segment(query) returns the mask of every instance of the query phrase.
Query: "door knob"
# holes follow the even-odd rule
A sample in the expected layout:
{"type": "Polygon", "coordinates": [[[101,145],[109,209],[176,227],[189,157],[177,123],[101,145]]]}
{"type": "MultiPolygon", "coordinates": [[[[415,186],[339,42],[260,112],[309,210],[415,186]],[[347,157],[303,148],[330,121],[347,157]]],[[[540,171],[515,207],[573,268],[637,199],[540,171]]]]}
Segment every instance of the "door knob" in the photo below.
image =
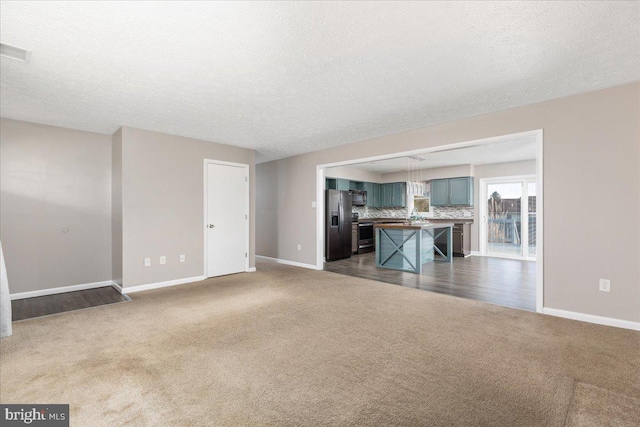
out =
{"type": "Polygon", "coordinates": [[[214,225],[213,224],[209,224],[208,227],[210,228],[214,228],[214,225]]]}

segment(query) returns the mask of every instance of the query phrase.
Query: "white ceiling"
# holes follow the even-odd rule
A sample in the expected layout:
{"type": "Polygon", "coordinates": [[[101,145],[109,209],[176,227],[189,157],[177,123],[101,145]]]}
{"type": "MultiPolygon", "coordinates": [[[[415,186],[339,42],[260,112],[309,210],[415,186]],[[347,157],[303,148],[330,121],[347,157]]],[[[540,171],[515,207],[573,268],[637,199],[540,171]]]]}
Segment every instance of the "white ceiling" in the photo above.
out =
{"type": "Polygon", "coordinates": [[[355,163],[346,167],[383,174],[404,171],[410,171],[460,165],[477,165],[532,160],[536,160],[536,143],[535,136],[513,139],[508,141],[462,148],[448,149],[436,152],[418,153],[412,155],[425,159],[420,161],[406,156],[382,160],[359,163],[355,163]]]}
{"type": "Polygon", "coordinates": [[[1,2],[0,41],[33,51],[30,64],[1,58],[1,116],[111,134],[124,125],[256,149],[259,162],[428,125],[640,80],[640,2],[114,2],[1,2]]]}

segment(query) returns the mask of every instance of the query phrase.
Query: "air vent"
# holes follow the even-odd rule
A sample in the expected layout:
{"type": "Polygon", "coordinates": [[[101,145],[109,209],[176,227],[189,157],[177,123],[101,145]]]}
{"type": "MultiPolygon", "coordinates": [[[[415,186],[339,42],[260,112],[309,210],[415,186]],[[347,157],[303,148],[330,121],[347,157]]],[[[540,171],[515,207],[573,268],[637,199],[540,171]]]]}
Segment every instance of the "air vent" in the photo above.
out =
{"type": "Polygon", "coordinates": [[[0,55],[6,57],[18,60],[25,62],[30,62],[31,55],[31,51],[3,43],[0,43],[0,55]]]}

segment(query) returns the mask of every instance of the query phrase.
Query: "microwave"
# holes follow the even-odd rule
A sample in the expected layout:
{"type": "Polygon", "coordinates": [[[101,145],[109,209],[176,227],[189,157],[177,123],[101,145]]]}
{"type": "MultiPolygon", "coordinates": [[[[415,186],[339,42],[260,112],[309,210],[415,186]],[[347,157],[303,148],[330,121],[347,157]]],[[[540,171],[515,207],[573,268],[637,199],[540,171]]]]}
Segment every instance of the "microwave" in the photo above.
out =
{"type": "Polygon", "coordinates": [[[352,190],[350,192],[352,196],[352,205],[355,206],[365,206],[367,201],[367,193],[366,191],[358,190],[352,190]]]}

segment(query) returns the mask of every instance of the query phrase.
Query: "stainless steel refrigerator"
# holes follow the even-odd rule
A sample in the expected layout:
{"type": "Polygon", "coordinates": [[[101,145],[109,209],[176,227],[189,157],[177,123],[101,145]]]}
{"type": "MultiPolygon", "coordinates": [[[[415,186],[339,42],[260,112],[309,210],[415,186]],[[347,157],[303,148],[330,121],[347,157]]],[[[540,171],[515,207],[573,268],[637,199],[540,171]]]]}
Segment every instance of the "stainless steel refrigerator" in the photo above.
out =
{"type": "Polygon", "coordinates": [[[325,205],[326,211],[325,222],[326,234],[325,238],[326,260],[331,261],[351,257],[352,251],[352,199],[351,195],[348,191],[330,190],[326,190],[326,196],[325,205]]]}

